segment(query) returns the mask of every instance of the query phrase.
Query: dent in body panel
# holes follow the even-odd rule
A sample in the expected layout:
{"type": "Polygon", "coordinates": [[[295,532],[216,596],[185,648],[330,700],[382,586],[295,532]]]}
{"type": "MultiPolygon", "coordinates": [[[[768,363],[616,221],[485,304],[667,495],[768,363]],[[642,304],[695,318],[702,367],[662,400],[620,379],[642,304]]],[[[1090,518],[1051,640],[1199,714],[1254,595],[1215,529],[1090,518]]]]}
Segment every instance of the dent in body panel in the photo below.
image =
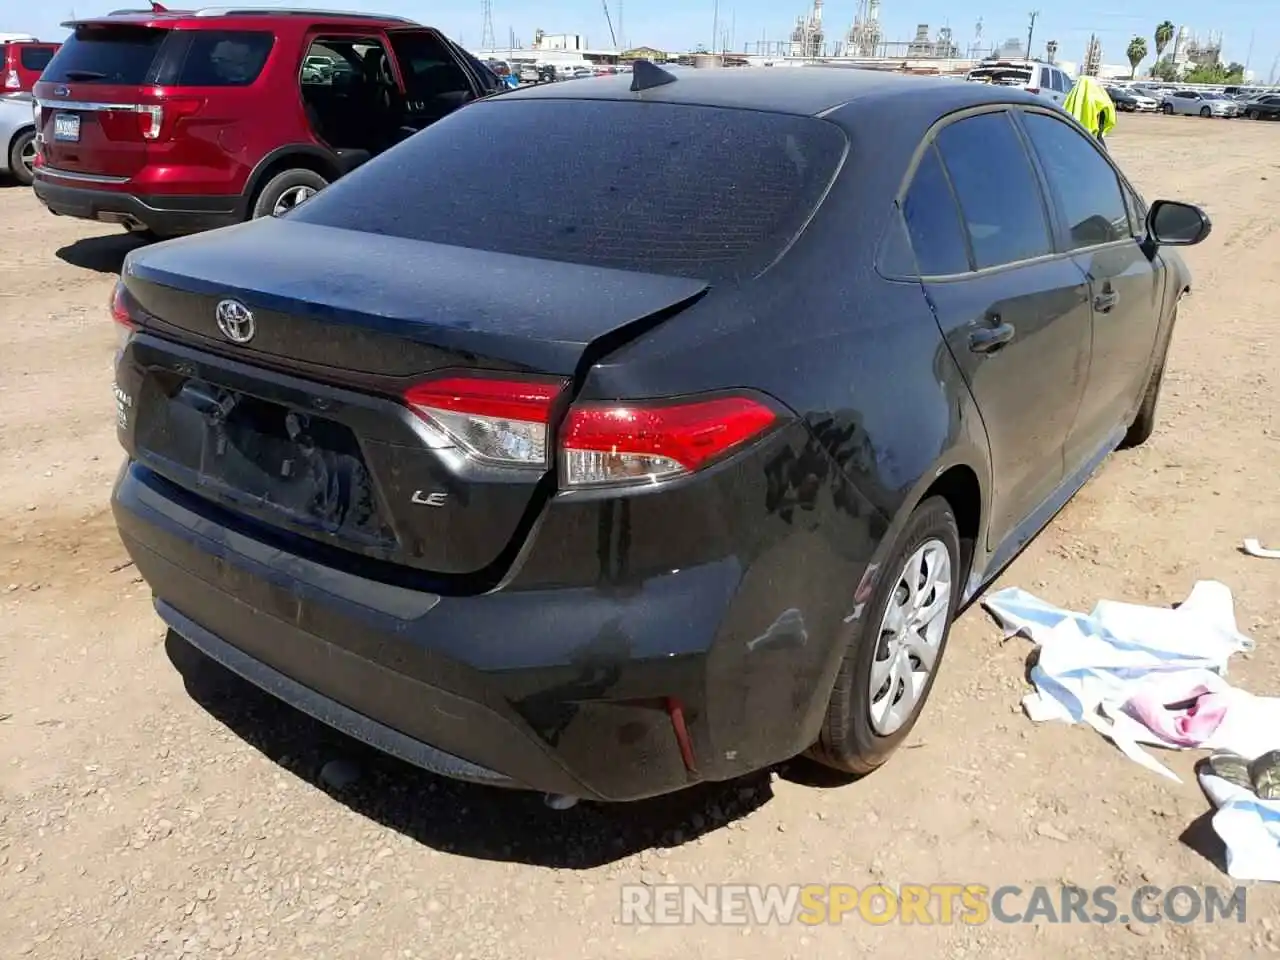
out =
{"type": "Polygon", "coordinates": [[[543,677],[548,685],[516,700],[515,706],[536,728],[559,737],[576,722],[588,722],[594,707],[676,696],[691,706],[688,720],[698,755],[742,771],[795,754],[815,730],[848,636],[843,621],[866,559],[875,546],[879,515],[838,470],[823,447],[804,425],[795,423],[707,476],[616,496],[560,495],[549,505],[532,548],[505,592],[514,599],[524,590],[571,582],[608,597],[619,618],[582,629],[584,611],[562,610],[578,622],[528,624],[533,635],[580,638],[558,655],[565,668],[543,677]],[[704,653],[703,669],[691,672],[695,690],[674,689],[673,661],[704,653]],[[665,580],[678,585],[679,600],[653,594],[665,580]],[[595,546],[569,555],[559,548],[565,542],[595,546]],[[682,620],[661,616],[680,608],[682,620]]]}

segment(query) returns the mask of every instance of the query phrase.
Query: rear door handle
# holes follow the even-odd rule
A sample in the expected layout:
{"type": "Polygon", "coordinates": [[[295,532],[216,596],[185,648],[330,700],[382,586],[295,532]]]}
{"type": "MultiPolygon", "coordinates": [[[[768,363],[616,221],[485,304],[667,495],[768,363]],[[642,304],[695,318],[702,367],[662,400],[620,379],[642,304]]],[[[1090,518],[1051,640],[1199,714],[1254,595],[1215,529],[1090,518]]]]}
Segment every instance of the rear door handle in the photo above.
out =
{"type": "Polygon", "coordinates": [[[1118,304],[1119,298],[1118,294],[1112,290],[1108,290],[1096,295],[1093,302],[1094,310],[1100,313],[1108,313],[1118,304]]]}
{"type": "Polygon", "coordinates": [[[985,327],[972,331],[969,335],[969,349],[973,352],[981,354],[988,354],[996,352],[1013,340],[1016,330],[1013,325],[1005,322],[1000,322],[993,326],[985,327]]]}

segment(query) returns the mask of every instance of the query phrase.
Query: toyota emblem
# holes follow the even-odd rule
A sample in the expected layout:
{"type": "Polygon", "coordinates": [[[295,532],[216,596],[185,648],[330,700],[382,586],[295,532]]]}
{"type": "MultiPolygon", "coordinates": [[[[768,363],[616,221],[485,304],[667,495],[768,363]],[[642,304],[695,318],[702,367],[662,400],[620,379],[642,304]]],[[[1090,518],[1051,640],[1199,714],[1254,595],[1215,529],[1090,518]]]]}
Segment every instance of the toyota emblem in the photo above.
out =
{"type": "Polygon", "coordinates": [[[231,298],[218,302],[215,311],[215,315],[219,329],[227,339],[238,344],[248,343],[254,336],[256,331],[254,314],[242,303],[231,298]]]}

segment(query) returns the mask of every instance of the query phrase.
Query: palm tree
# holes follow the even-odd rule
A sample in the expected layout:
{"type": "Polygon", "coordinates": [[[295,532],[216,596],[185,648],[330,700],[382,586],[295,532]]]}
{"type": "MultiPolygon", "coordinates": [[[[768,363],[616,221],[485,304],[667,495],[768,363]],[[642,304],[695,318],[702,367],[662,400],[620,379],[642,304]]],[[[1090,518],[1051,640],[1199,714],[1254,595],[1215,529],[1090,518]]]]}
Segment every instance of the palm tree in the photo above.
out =
{"type": "Polygon", "coordinates": [[[1137,67],[1148,54],[1148,48],[1145,38],[1136,35],[1130,42],[1127,48],[1127,56],[1131,65],[1131,79],[1135,79],[1137,67]]]}
{"type": "Polygon", "coordinates": [[[1164,51],[1173,39],[1175,34],[1175,26],[1171,21],[1166,20],[1157,25],[1154,36],[1157,60],[1163,56],[1164,51]]]}

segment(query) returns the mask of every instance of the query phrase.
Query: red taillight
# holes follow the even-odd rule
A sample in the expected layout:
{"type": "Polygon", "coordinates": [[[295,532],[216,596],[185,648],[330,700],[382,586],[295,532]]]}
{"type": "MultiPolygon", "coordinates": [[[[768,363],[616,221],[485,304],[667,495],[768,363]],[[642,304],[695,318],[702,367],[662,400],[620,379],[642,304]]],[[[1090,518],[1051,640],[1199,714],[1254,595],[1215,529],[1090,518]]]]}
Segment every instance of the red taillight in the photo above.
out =
{"type": "Polygon", "coordinates": [[[127,289],[122,281],[117,281],[113,290],[110,302],[110,310],[112,318],[115,322],[131,331],[136,330],[138,326],[130,310],[127,289]]]}
{"type": "Polygon", "coordinates": [[[147,142],[170,139],[174,134],[179,121],[196,113],[203,105],[204,101],[197,98],[170,98],[148,103],[140,103],[123,109],[102,111],[97,114],[97,122],[108,139],[115,141],[136,141],[140,139],[147,142]]]}
{"type": "Polygon", "coordinates": [[[8,90],[21,90],[21,81],[18,73],[15,69],[11,69],[6,72],[4,87],[8,90]]]}
{"type": "Polygon", "coordinates": [[[151,104],[139,104],[138,109],[138,119],[139,129],[143,138],[152,141],[172,137],[179,121],[196,113],[203,104],[203,100],[188,98],[173,98],[151,104]]]}
{"type": "Polygon", "coordinates": [[[404,395],[405,401],[415,413],[479,460],[509,466],[546,468],[549,464],[547,450],[552,408],[568,382],[563,380],[535,380],[513,377],[455,376],[433,380],[410,387],[404,395]]]}
{"type": "Polygon", "coordinates": [[[122,281],[117,281],[110,300],[110,311],[117,333],[117,355],[126,348],[130,340],[139,327],[130,306],[130,297],[122,281]]]}
{"type": "Polygon", "coordinates": [[[570,409],[561,437],[561,455],[565,486],[572,487],[653,482],[691,473],[761,435],[779,420],[774,410],[760,401],[744,396],[728,396],[682,403],[623,405],[581,405],[570,409]]]}

